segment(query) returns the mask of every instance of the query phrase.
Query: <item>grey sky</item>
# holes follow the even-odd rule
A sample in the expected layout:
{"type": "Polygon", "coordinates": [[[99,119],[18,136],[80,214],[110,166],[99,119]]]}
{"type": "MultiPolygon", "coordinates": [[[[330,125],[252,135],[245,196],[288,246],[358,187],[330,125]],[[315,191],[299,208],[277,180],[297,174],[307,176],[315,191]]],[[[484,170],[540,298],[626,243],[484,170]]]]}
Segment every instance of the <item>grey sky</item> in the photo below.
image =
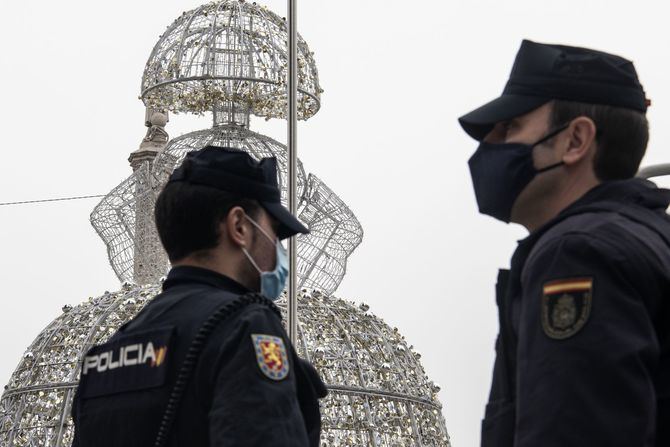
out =
{"type": "MultiPolygon", "coordinates": [[[[642,82],[653,103],[648,113],[653,132],[644,165],[670,161],[666,148],[670,139],[670,65],[666,62],[670,39],[666,2],[592,1],[487,1],[299,0],[299,30],[314,52],[324,91],[321,111],[299,127],[299,153],[306,170],[319,176],[353,209],[365,229],[364,241],[350,259],[347,275],[336,295],[370,304],[372,311],[400,330],[423,355],[423,362],[430,377],[440,384],[448,430],[456,447],[476,445],[490,378],[497,324],[493,285],[498,267],[505,267],[524,230],[478,215],[466,163],[476,146],[458,127],[456,117],[500,94],[521,38],[591,47],[633,58],[642,82]]],[[[107,2],[3,2],[0,67],[2,84],[0,126],[3,136],[3,168],[0,177],[0,202],[107,193],[130,174],[127,158],[145,134],[143,104],[137,99],[143,67],[157,38],[180,13],[199,5],[199,1],[146,0],[107,2]]],[[[23,352],[40,330],[59,314],[63,303],[73,304],[120,286],[107,262],[105,248],[87,221],[96,199],[0,208],[0,296],[0,382],[6,382],[23,352]]],[[[207,117],[172,116],[167,128],[172,137],[211,126],[207,117]]],[[[252,119],[251,129],[285,142],[284,122],[252,119]]],[[[283,16],[285,1],[263,0],[267,6],[283,16]]]]}

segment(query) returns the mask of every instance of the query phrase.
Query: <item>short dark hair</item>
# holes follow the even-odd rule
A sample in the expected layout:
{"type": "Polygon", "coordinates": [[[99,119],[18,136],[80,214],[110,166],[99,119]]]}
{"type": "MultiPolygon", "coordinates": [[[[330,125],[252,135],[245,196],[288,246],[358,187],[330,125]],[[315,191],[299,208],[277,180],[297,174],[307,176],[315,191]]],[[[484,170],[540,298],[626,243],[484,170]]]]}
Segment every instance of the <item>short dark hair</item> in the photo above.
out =
{"type": "Polygon", "coordinates": [[[208,251],[218,245],[220,237],[219,225],[233,207],[238,206],[242,207],[249,216],[256,219],[261,206],[254,200],[242,198],[215,188],[183,182],[173,182],[167,184],[157,198],[154,215],[158,234],[171,262],[177,261],[191,254],[201,254],[206,256],[208,251]]]}
{"type": "Polygon", "coordinates": [[[550,118],[550,129],[558,127],[580,116],[586,116],[594,121],[597,131],[597,150],[594,160],[594,171],[597,178],[601,181],[620,180],[634,177],[638,170],[641,161],[645,153],[649,136],[648,122],[646,116],[641,112],[626,108],[559,100],[554,100],[550,118]]]}

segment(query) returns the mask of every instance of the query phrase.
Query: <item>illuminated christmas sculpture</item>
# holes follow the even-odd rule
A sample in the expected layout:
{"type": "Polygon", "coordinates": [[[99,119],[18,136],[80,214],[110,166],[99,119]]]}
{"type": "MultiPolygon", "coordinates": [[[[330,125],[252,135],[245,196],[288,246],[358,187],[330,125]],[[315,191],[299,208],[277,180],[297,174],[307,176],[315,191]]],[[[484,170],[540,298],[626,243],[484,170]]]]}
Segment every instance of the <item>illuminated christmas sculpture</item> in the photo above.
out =
{"type": "MultiPolygon", "coordinates": [[[[188,152],[210,144],[238,148],[257,158],[272,156],[278,157],[279,183],[286,198],[286,149],[281,143],[249,130],[250,114],[268,118],[283,118],[286,110],[286,28],[284,20],[260,5],[237,1],[225,0],[201,6],[180,16],[159,39],[144,70],[141,97],[147,107],[147,135],[129,159],[134,173],[109,193],[94,209],[90,221],[107,246],[110,263],[123,285],[121,289],[63,309],[63,314],[51,323],[29,347],[10,380],[0,402],[0,446],[70,446],[72,435],[70,409],[83,355],[91,345],[102,342],[160,292],[160,279],[170,267],[157,237],[153,221],[153,204],[170,173],[188,152]],[[213,128],[185,134],[170,141],[165,130],[168,112],[213,113],[213,128]]],[[[322,402],[322,446],[370,446],[375,447],[450,446],[437,395],[439,388],[426,377],[419,356],[397,331],[369,312],[368,305],[344,301],[332,295],[345,275],[347,259],[362,240],[363,231],[356,217],[338,196],[313,174],[307,175],[299,163],[298,183],[299,217],[312,233],[298,237],[298,277],[303,290],[298,296],[299,336],[296,345],[300,355],[315,364],[331,392],[322,402]]],[[[319,110],[321,91],[313,55],[303,41],[299,40],[299,116],[306,120],[319,110]]],[[[277,303],[285,311],[284,298],[277,303]]]]}

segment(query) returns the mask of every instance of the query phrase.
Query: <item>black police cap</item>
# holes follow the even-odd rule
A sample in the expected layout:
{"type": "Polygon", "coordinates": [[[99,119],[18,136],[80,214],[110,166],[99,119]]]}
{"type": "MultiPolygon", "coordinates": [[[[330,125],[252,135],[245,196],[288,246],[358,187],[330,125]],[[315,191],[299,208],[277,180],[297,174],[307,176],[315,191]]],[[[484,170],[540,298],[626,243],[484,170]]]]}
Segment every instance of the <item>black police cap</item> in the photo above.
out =
{"type": "Polygon", "coordinates": [[[278,239],[284,239],[298,233],[309,233],[308,229],[281,204],[281,196],[277,181],[277,166],[276,157],[264,158],[259,161],[254,160],[249,154],[238,149],[210,146],[187,153],[183,162],[171,175],[168,182],[184,182],[211,187],[230,193],[239,197],[256,200],[267,212],[279,222],[279,228],[277,233],[278,239]]]}
{"type": "Polygon", "coordinates": [[[496,123],[525,114],[554,99],[613,106],[632,109],[645,113],[648,103],[632,62],[618,56],[585,48],[545,44],[523,40],[515,60],[510,77],[500,97],[459,118],[462,127],[473,138],[481,141],[496,123]]]}

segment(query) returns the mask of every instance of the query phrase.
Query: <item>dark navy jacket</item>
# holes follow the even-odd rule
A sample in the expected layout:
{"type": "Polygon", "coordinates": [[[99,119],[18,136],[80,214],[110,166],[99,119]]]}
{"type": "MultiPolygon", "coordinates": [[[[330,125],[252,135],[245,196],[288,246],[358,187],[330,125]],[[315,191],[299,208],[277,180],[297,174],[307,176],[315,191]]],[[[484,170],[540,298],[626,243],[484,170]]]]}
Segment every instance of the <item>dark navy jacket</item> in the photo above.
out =
{"type": "MultiPolygon", "coordinates": [[[[189,382],[167,445],[196,447],[213,446],[263,446],[294,447],[318,445],[320,433],[319,397],[325,396],[326,390],[315,370],[297,357],[273,306],[253,303],[219,324],[207,341],[189,382]],[[268,369],[259,345],[264,341],[272,343],[271,362],[281,362],[281,370],[268,369]]],[[[123,326],[106,344],[90,350],[83,362],[82,377],[72,410],[75,427],[75,447],[133,446],[152,447],[172,387],[189,345],[203,322],[220,306],[248,292],[243,286],[224,276],[206,269],[182,266],[173,268],[163,284],[163,292],[155,298],[132,320],[123,326]]]]}
{"type": "Polygon", "coordinates": [[[670,219],[666,213],[670,200],[670,192],[643,180],[632,179],[600,184],[520,243],[512,259],[511,271],[500,271],[497,292],[501,328],[496,347],[497,355],[490,398],[482,428],[482,446],[547,447],[597,446],[618,447],[670,446],[670,219]]]}

